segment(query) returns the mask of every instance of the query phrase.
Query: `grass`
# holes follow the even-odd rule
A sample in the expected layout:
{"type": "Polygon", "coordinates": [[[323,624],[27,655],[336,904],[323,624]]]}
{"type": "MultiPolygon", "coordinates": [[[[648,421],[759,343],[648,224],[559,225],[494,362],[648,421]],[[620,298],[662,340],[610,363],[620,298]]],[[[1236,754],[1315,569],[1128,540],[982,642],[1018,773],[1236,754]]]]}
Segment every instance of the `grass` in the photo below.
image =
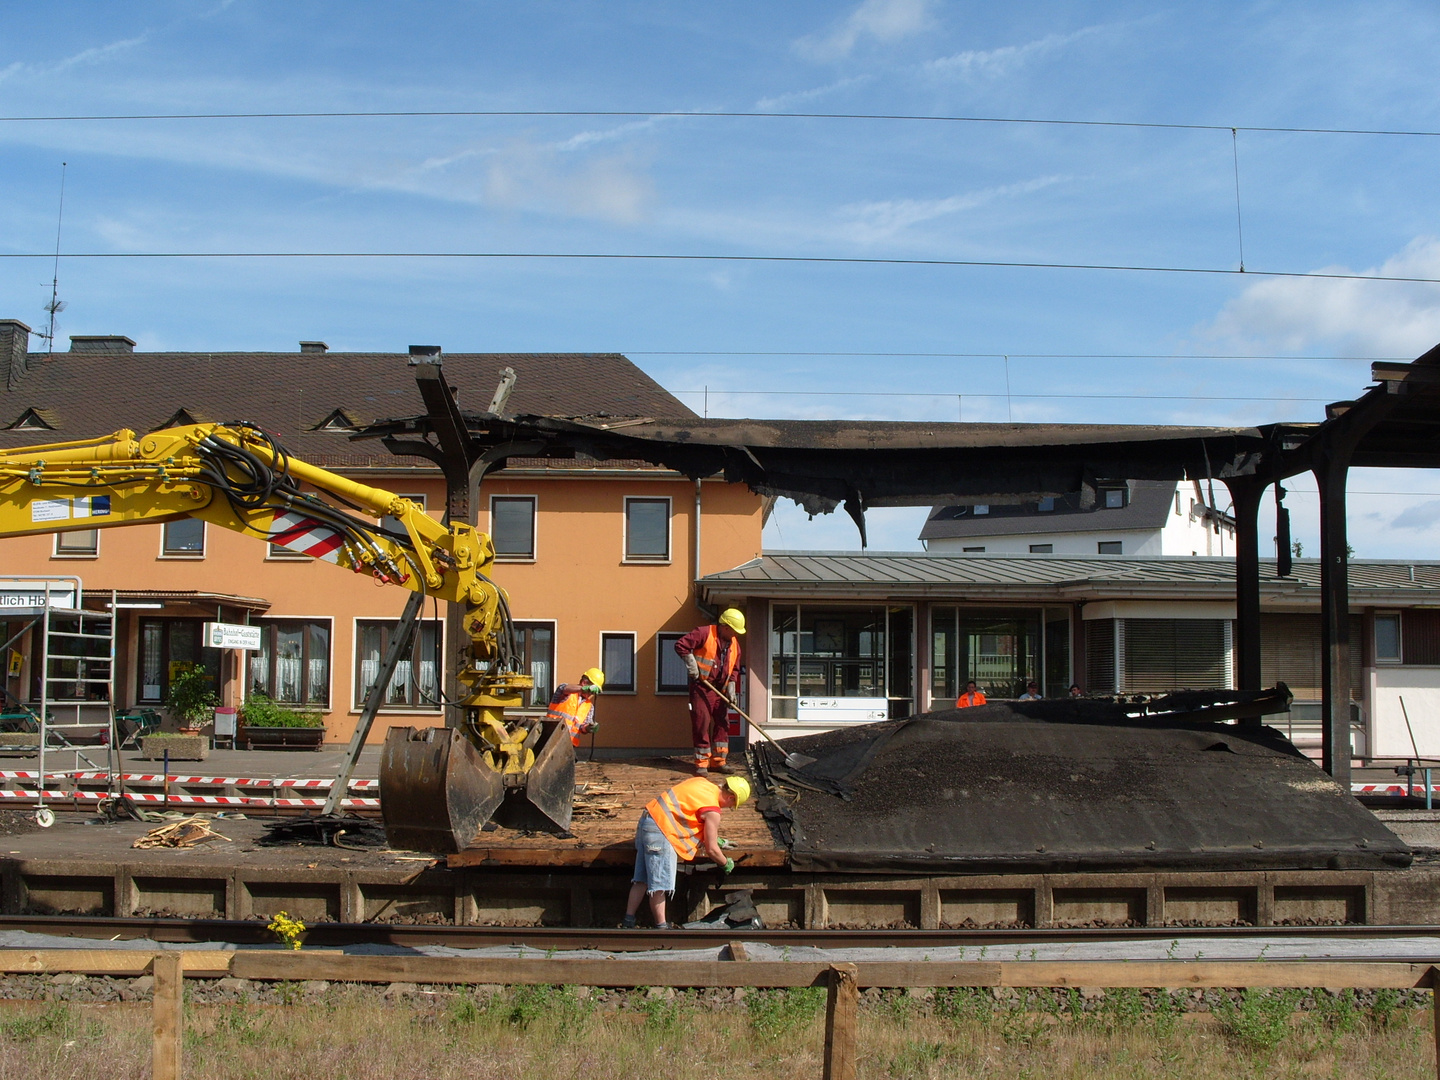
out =
{"type": "MultiPolygon", "coordinates": [[[[484,993],[449,993],[384,1002],[371,990],[335,985],[282,1006],[239,1004],[191,1006],[187,1013],[185,1076],[231,1080],[373,1080],[421,1076],[435,1080],[505,1080],[536,1075],[548,1080],[626,1080],[638,1076],[662,1076],[669,1080],[711,1080],[718,1075],[759,1080],[809,1080],[821,1074],[824,993],[813,991],[751,991],[735,1004],[692,993],[632,992],[621,1003],[572,987],[527,987],[484,993]]],[[[1210,1015],[1182,1015],[1165,1000],[1147,1007],[1138,995],[1110,994],[1098,1000],[1048,992],[1000,1003],[984,990],[939,991],[927,1002],[897,993],[866,1001],[859,1017],[860,1078],[919,1080],[1028,1077],[1061,1080],[1294,1078],[1309,1077],[1404,1080],[1434,1076],[1429,1009],[1412,1008],[1397,995],[1358,1002],[1354,994],[1314,995],[1302,1012],[1287,991],[1214,996],[1210,1015]]],[[[138,1080],[149,1075],[149,1005],[23,1002],[0,1008],[0,1076],[8,1080],[87,1080],[100,1072],[110,1080],[138,1080]]]]}

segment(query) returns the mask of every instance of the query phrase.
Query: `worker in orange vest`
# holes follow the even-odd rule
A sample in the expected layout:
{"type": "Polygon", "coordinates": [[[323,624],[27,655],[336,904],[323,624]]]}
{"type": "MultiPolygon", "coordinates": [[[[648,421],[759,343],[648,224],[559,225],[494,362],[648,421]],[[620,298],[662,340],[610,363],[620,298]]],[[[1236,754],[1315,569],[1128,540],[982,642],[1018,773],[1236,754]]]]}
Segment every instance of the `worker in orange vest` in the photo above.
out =
{"type": "Polygon", "coordinates": [[[734,771],[728,764],[729,736],[729,706],[716,690],[734,700],[741,661],[741,648],[738,638],[746,632],[744,615],[738,609],[728,608],[721,613],[717,624],[701,626],[680,638],[673,647],[687,667],[695,769],[697,776],[705,776],[710,770],[728,775],[734,771]]]}
{"type": "Polygon", "coordinates": [[[966,686],[966,691],[959,696],[955,703],[955,708],[963,708],[987,704],[987,699],[983,692],[979,691],[975,680],[969,680],[966,686]]]}
{"type": "Polygon", "coordinates": [[[556,689],[550,700],[547,712],[547,720],[564,722],[574,746],[580,746],[580,736],[598,729],[598,722],[594,715],[594,699],[603,689],[605,674],[598,668],[591,668],[584,672],[578,685],[562,684],[556,689]]]}
{"type": "Polygon", "coordinates": [[[633,928],[641,901],[647,896],[656,928],[670,928],[666,916],[666,898],[674,890],[679,858],[692,861],[702,854],[717,864],[727,876],[734,870],[734,861],[720,848],[719,827],[721,810],[743,805],[750,797],[750,785],[743,777],[730,776],[719,789],[709,778],[696,777],[682,781],[646,804],[638,822],[635,836],[636,862],[622,927],[633,928]]]}

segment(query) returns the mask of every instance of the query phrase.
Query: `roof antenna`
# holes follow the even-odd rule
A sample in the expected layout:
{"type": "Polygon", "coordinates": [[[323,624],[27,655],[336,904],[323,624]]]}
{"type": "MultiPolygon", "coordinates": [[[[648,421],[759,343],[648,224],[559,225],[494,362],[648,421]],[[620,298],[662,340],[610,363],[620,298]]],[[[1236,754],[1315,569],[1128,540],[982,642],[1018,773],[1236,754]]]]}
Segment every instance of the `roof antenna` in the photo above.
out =
{"type": "Polygon", "coordinates": [[[58,299],[58,264],[60,255],[61,235],[61,227],[63,223],[63,206],[66,171],[68,163],[62,161],[62,176],[60,190],[59,211],[57,215],[57,234],[52,282],[52,299],[44,306],[49,315],[47,332],[42,335],[47,341],[47,360],[53,358],[53,352],[56,328],[56,315],[65,309],[66,302],[58,299]]]}

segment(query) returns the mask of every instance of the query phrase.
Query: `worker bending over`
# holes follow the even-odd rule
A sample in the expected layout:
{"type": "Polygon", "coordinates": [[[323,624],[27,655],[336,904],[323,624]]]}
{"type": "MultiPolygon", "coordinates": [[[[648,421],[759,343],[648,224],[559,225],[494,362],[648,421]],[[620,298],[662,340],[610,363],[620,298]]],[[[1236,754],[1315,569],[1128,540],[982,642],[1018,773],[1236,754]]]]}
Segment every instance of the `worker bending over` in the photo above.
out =
{"type": "Polygon", "coordinates": [[[975,680],[969,680],[966,686],[966,691],[959,696],[955,703],[955,708],[963,708],[987,704],[987,699],[984,693],[978,690],[975,680]]]}
{"type": "Polygon", "coordinates": [[[729,775],[733,770],[728,766],[729,734],[728,705],[724,696],[735,699],[741,656],[739,636],[745,634],[745,617],[738,609],[728,608],[721,613],[717,624],[703,625],[680,638],[673,646],[687,668],[695,768],[697,776],[705,776],[709,770],[729,775]]]}
{"type": "Polygon", "coordinates": [[[594,698],[602,691],[605,680],[604,672],[597,668],[591,668],[584,672],[578,685],[562,684],[556,689],[550,700],[546,719],[553,721],[563,721],[571,737],[572,745],[579,746],[580,736],[598,729],[598,723],[594,715],[594,698]]]}
{"type": "Polygon", "coordinates": [[[666,899],[674,890],[679,858],[692,862],[700,853],[716,863],[727,875],[734,870],[734,860],[726,856],[720,847],[719,828],[721,810],[745,804],[750,795],[750,785],[743,777],[730,776],[719,789],[710,779],[698,777],[684,780],[649,802],[642,812],[635,832],[636,862],[622,927],[636,927],[636,915],[642,899],[647,895],[656,928],[665,929],[670,925],[666,918],[666,899]]]}

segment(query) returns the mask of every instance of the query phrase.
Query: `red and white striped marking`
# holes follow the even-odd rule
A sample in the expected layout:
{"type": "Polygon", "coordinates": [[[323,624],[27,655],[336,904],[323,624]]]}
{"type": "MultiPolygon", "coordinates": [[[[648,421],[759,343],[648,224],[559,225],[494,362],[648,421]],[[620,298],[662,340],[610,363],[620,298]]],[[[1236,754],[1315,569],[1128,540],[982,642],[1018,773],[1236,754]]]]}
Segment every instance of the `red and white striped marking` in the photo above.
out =
{"type": "MultiPolygon", "coordinates": [[[[1397,783],[1371,784],[1351,783],[1352,794],[1363,794],[1404,796],[1413,793],[1418,796],[1424,796],[1426,786],[1422,783],[1417,783],[1412,789],[1402,782],[1397,783]]],[[[1440,794],[1440,785],[1432,785],[1432,793],[1440,794]]]]}
{"type": "Polygon", "coordinates": [[[338,555],[344,544],[343,538],[338,531],[314,519],[293,511],[286,511],[275,516],[270,525],[268,539],[272,543],[318,559],[338,564],[338,555]]]}
{"type": "MultiPolygon", "coordinates": [[[[333,784],[333,779],[256,778],[234,777],[195,776],[172,774],[168,777],[169,782],[176,785],[221,786],[328,790],[333,784]]],[[[103,781],[109,779],[105,771],[84,770],[45,772],[45,780],[103,781]]],[[[165,774],[131,774],[119,774],[119,779],[126,783],[165,783],[165,774]]],[[[36,771],[0,771],[0,780],[37,780],[41,775],[36,771]]],[[[370,791],[378,789],[379,779],[350,779],[348,790],[370,791]]]]}
{"type": "MultiPolygon", "coordinates": [[[[168,804],[177,806],[255,808],[320,808],[326,800],[317,798],[270,798],[250,796],[172,795],[168,797],[168,804]]],[[[42,798],[53,801],[97,803],[110,797],[104,792],[64,790],[4,789],[0,791],[0,799],[28,802],[42,798]]],[[[343,809],[380,809],[379,798],[346,798],[340,801],[343,809]]],[[[165,804],[167,800],[163,793],[125,792],[124,797],[136,803],[165,804]]]]}

